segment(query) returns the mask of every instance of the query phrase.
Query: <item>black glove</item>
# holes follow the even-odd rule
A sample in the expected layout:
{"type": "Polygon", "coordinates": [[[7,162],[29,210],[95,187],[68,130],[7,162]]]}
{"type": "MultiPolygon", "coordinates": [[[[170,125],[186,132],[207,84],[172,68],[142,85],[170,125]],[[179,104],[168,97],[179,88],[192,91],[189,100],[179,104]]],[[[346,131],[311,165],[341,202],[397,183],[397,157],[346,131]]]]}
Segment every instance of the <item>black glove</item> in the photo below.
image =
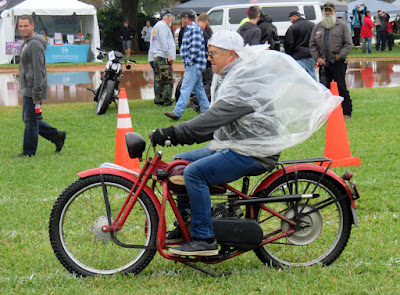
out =
{"type": "Polygon", "coordinates": [[[153,146],[159,145],[164,146],[167,140],[171,141],[171,144],[175,146],[178,144],[176,137],[175,131],[173,126],[171,126],[167,128],[159,128],[152,133],[151,135],[151,139],[153,146]]]}

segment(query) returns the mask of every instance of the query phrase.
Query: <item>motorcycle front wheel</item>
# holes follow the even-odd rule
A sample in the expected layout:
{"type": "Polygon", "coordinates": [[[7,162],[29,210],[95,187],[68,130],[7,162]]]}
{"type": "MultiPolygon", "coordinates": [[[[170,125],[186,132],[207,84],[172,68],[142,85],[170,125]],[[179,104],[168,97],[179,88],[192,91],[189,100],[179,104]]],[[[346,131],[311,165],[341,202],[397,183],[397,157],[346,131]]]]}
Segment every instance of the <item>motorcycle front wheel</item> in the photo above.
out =
{"type": "Polygon", "coordinates": [[[96,115],[100,115],[104,114],[107,110],[109,105],[112,103],[113,99],[114,91],[116,82],[111,80],[107,80],[105,85],[104,86],[102,91],[98,96],[98,98],[96,108],[96,115]]]}
{"type": "Polygon", "coordinates": [[[300,171],[297,175],[293,173],[280,177],[264,190],[259,193],[256,197],[270,197],[293,194],[319,194],[319,198],[311,199],[304,199],[298,203],[292,202],[281,202],[265,204],[270,208],[288,218],[297,222],[302,226],[294,228],[284,221],[259,207],[255,207],[255,217],[262,228],[265,235],[271,232],[284,232],[290,229],[296,229],[295,233],[287,237],[282,238],[258,248],[254,252],[261,261],[269,266],[280,268],[295,266],[309,266],[317,264],[328,265],[334,262],[340,255],[344,249],[350,236],[352,224],[352,217],[350,209],[349,199],[339,185],[325,175],[319,183],[322,174],[308,171],[300,171]]]}
{"type": "MultiPolygon", "coordinates": [[[[156,240],[158,224],[158,215],[154,205],[148,195],[142,192],[139,196],[122,229],[115,233],[118,240],[125,244],[145,246],[149,248],[127,248],[117,245],[113,240],[110,233],[102,230],[104,226],[109,226],[104,197],[102,184],[99,174],[75,181],[65,189],[55,202],[51,213],[49,225],[49,236],[54,253],[65,268],[72,273],[81,276],[111,275],[117,273],[139,273],[150,263],[156,252],[156,240]]],[[[104,175],[104,182],[109,200],[111,212],[111,223],[113,221],[133,185],[130,181],[123,178],[111,175],[104,175]]]]}

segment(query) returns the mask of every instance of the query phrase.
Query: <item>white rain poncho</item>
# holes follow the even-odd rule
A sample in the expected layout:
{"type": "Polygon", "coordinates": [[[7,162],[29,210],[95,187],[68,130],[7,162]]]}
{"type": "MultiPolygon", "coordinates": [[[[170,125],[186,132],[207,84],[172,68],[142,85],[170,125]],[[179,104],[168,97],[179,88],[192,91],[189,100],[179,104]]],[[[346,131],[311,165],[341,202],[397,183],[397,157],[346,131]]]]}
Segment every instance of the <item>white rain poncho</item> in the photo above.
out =
{"type": "Polygon", "coordinates": [[[212,103],[219,100],[237,106],[250,104],[253,108],[254,112],[214,131],[214,140],[209,144],[209,148],[214,150],[218,149],[229,148],[239,153],[253,157],[262,158],[276,154],[287,148],[294,146],[306,140],[323,125],[331,113],[342,102],[342,97],[332,95],[328,89],[314,80],[309,75],[292,57],[276,51],[266,50],[266,45],[246,46],[240,53],[241,61],[234,65],[221,82],[221,76],[214,75],[212,87],[212,103]]]}

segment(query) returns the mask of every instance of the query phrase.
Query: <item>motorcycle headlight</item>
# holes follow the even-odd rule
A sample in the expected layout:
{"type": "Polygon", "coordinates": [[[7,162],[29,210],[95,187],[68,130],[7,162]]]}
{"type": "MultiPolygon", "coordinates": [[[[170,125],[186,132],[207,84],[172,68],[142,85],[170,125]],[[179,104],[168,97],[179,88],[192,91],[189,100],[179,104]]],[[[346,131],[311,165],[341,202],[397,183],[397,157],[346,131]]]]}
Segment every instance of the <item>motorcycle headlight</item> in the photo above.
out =
{"type": "Polygon", "coordinates": [[[113,63],[111,67],[112,70],[117,71],[118,67],[118,64],[114,63],[113,63]]]}
{"type": "Polygon", "coordinates": [[[137,158],[141,159],[144,151],[146,147],[146,143],[142,136],[140,134],[133,132],[130,132],[126,133],[125,138],[126,148],[128,152],[130,158],[137,158]]]}

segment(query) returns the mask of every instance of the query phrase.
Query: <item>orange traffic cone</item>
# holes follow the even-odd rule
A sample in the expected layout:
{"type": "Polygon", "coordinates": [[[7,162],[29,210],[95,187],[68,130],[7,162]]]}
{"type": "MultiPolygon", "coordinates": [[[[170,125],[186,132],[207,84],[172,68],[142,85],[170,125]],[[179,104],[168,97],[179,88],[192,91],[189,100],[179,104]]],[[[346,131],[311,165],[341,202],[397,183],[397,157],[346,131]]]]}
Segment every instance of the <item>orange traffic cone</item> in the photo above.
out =
{"type": "MultiPolygon", "coordinates": [[[[357,166],[361,164],[360,158],[351,156],[350,148],[348,138],[345,122],[341,105],[339,105],[332,113],[328,119],[326,131],[325,152],[324,156],[332,159],[333,161],[331,167],[344,166],[357,166]]],[[[337,82],[331,82],[330,90],[333,95],[339,95],[338,91],[337,82]]]]}
{"type": "Polygon", "coordinates": [[[115,158],[114,163],[116,164],[137,172],[140,172],[140,167],[138,158],[132,159],[130,158],[125,146],[125,136],[127,132],[133,132],[132,122],[131,119],[128,102],[127,96],[125,88],[121,88],[119,93],[119,97],[118,116],[116,137],[115,154],[115,158]]]}

